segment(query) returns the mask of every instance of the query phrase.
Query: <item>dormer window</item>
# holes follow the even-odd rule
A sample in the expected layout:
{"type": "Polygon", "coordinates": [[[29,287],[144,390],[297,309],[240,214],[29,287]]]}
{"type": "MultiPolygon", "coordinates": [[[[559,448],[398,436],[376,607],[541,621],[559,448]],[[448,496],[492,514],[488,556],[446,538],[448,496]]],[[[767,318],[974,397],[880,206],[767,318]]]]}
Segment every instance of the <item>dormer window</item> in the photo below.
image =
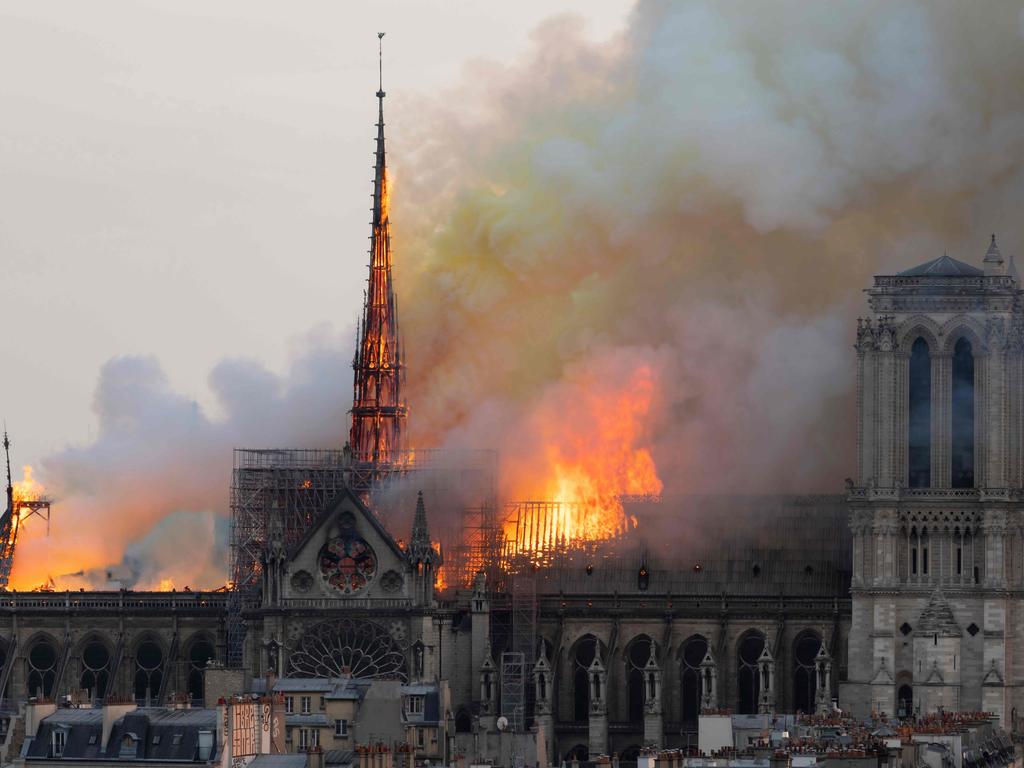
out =
{"type": "Polygon", "coordinates": [[[52,755],[54,758],[58,758],[62,757],[66,745],[67,731],[63,729],[55,729],[52,734],[52,755]]]}
{"type": "Polygon", "coordinates": [[[418,695],[411,695],[406,698],[406,710],[407,714],[422,715],[424,711],[424,696],[418,695]]]}
{"type": "Polygon", "coordinates": [[[121,740],[119,758],[126,759],[135,758],[137,755],[137,738],[135,734],[129,733],[123,736],[121,740]]]}

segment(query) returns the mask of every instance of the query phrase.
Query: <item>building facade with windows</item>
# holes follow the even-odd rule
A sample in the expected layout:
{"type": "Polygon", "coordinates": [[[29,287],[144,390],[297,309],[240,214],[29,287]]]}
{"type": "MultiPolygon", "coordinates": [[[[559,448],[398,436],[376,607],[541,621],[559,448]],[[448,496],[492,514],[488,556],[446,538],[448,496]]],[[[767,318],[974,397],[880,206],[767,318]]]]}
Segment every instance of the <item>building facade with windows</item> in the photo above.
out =
{"type": "MultiPolygon", "coordinates": [[[[394,531],[353,493],[345,490],[319,510],[293,546],[271,536],[261,553],[259,589],[234,613],[244,619],[243,672],[251,679],[271,679],[283,701],[287,749],[343,753],[376,740],[406,744],[417,759],[488,756],[501,732],[543,730],[549,759],[617,752],[628,761],[647,745],[685,748],[695,743],[698,712],[728,710],[738,714],[829,711],[835,702],[856,712],[912,713],[948,709],[993,711],[1008,728],[1017,725],[1024,585],[1024,524],[1019,520],[1024,473],[1024,314],[1019,279],[993,242],[980,268],[944,256],[901,274],[877,277],[867,293],[871,315],[857,325],[857,469],[844,496],[670,497],[636,510],[645,533],[548,562],[442,592],[436,588],[441,555],[430,539],[430,493],[418,500],[411,533],[394,531]]],[[[132,700],[142,705],[207,698],[204,670],[210,659],[227,664],[231,592],[121,592],[0,594],[0,685],[9,712],[26,699],[132,700]]]]}
{"type": "Polygon", "coordinates": [[[937,709],[990,711],[1012,726],[1021,703],[1019,694],[1024,580],[1024,530],[1021,519],[1024,460],[1024,315],[1020,279],[1012,262],[1006,263],[993,236],[980,268],[945,256],[895,275],[878,276],[867,292],[871,315],[859,321],[857,332],[858,462],[856,480],[849,481],[853,556],[849,679],[842,688],[842,702],[856,711],[929,712],[937,709]]]}

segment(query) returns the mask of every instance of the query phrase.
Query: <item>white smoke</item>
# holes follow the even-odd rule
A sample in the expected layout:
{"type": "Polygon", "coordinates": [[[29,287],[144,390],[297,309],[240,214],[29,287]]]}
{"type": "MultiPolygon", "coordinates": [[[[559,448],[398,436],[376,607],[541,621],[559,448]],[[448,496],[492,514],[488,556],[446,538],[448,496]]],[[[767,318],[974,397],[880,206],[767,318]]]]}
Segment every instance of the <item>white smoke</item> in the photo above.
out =
{"type": "MultiPolygon", "coordinates": [[[[722,2],[639,3],[623,36],[600,44],[586,40],[579,20],[560,18],[538,29],[533,57],[515,69],[494,70],[469,85],[451,109],[416,105],[423,130],[402,144],[424,149],[412,158],[401,153],[395,222],[414,222],[398,277],[403,294],[417,431],[422,442],[454,437],[536,457],[530,473],[520,473],[506,491],[526,495],[546,473],[544,431],[524,429],[552,388],[587,389],[571,373],[594,360],[620,359],[612,380],[627,381],[630,370],[645,363],[658,373],[658,397],[635,448],[652,447],[668,491],[839,491],[853,461],[852,325],[873,272],[899,270],[943,253],[979,263],[990,231],[999,231],[1006,251],[1022,241],[1018,209],[1024,188],[1024,56],[1017,3],[844,2],[827,4],[722,2]]],[[[590,434],[594,451],[615,452],[584,424],[565,422],[565,434],[590,434]]]]}
{"type": "MultiPolygon", "coordinates": [[[[460,91],[420,101],[389,117],[396,177],[394,223],[401,319],[409,358],[409,393],[415,444],[498,448],[505,459],[506,495],[543,491],[551,456],[607,455],[611,477],[638,452],[651,450],[667,491],[838,491],[853,462],[853,323],[870,277],[948,253],[979,263],[989,232],[998,231],[1006,253],[1024,243],[1019,207],[1024,195],[1024,15],[1016,2],[744,2],[641,2],[621,37],[596,43],[585,38],[581,19],[559,18],[537,29],[532,56],[515,67],[476,64],[460,91]],[[655,390],[624,430],[607,423],[621,398],[646,381],[637,371],[650,372],[655,390]]],[[[94,444],[61,452],[44,463],[45,480],[59,495],[65,522],[50,539],[25,542],[23,583],[69,563],[86,570],[126,562],[147,586],[171,576],[177,585],[211,586],[212,570],[163,553],[181,548],[178,521],[188,519],[226,563],[217,524],[226,514],[231,448],[241,445],[339,446],[346,433],[350,375],[346,344],[327,336],[280,378],[251,363],[225,362],[210,375],[224,418],[212,419],[170,387],[155,361],[135,358],[112,361],[103,370],[95,399],[100,434],[94,444]]]]}
{"type": "Polygon", "coordinates": [[[47,491],[55,496],[54,524],[48,537],[40,525],[26,525],[11,582],[20,588],[37,586],[51,577],[64,587],[103,586],[109,578],[139,588],[220,586],[228,577],[227,523],[233,447],[339,447],[347,437],[351,374],[351,331],[338,335],[322,327],[299,340],[289,370],[279,377],[253,361],[228,359],[215,366],[208,379],[222,417],[210,418],[194,401],[174,391],[157,361],[143,356],[113,359],[102,368],[94,399],[99,435],[91,444],[69,448],[43,460],[47,491]]]}

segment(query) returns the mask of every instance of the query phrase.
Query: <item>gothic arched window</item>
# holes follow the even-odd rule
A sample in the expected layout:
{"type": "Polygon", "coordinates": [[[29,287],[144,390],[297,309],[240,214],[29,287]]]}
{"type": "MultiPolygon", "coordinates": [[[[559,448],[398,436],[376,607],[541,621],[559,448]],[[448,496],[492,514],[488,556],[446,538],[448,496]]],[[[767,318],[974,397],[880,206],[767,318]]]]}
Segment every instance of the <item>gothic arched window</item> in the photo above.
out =
{"type": "Polygon", "coordinates": [[[908,439],[908,485],[913,488],[929,487],[931,483],[930,465],[931,461],[931,363],[928,345],[924,339],[919,337],[912,346],[909,364],[908,439]]]}
{"type": "Polygon", "coordinates": [[[911,686],[904,684],[899,687],[897,694],[898,703],[897,704],[897,715],[900,717],[910,717],[914,715],[913,702],[913,690],[911,686]]]}
{"type": "Polygon", "coordinates": [[[407,662],[405,654],[384,626],[372,621],[345,618],[320,623],[309,628],[302,636],[289,658],[289,676],[316,677],[357,677],[379,679],[398,679],[405,683],[408,679],[407,662]]]}
{"type": "Polygon", "coordinates": [[[758,710],[758,703],[760,691],[760,672],[758,668],[758,661],[765,647],[765,641],[764,636],[757,632],[750,632],[743,637],[738,646],[737,652],[738,714],[756,714],[758,710]]]}
{"type": "Polygon", "coordinates": [[[645,635],[640,635],[632,640],[627,647],[626,656],[626,669],[628,712],[628,721],[634,723],[642,722],[644,717],[645,689],[644,670],[651,653],[651,638],[645,635]]]}
{"type": "Polygon", "coordinates": [[[974,361],[971,342],[962,337],[955,345],[952,365],[951,472],[951,486],[955,488],[974,488],[974,361]]]}
{"type": "Polygon", "coordinates": [[[27,656],[27,665],[28,669],[27,686],[29,696],[48,698],[53,694],[53,687],[55,682],[58,653],[54,644],[46,639],[40,639],[31,648],[27,656]]]}
{"type": "Polygon", "coordinates": [[[814,711],[817,694],[817,684],[816,657],[822,644],[821,637],[810,629],[798,635],[793,646],[793,707],[796,712],[810,713],[814,711]]]}
{"type": "Polygon", "coordinates": [[[164,660],[162,648],[153,640],[146,640],[138,646],[135,656],[135,667],[134,692],[136,701],[144,706],[155,705],[159,698],[161,685],[164,669],[164,660]]]}
{"type": "Polygon", "coordinates": [[[577,641],[574,653],[573,676],[573,719],[577,722],[587,721],[589,717],[589,677],[588,670],[596,655],[597,647],[597,640],[592,636],[587,636],[577,641]]]}
{"type": "Polygon", "coordinates": [[[111,654],[106,644],[98,639],[92,639],[83,647],[81,658],[82,672],[79,683],[79,687],[90,692],[90,696],[95,699],[101,699],[105,697],[110,675],[111,654]]]}
{"type": "Polygon", "coordinates": [[[205,696],[205,688],[204,671],[210,661],[216,659],[216,653],[212,642],[208,638],[202,637],[192,642],[188,653],[189,665],[188,688],[190,700],[201,705],[205,696]]]}
{"type": "Polygon", "coordinates": [[[682,648],[680,663],[681,708],[681,722],[694,724],[697,722],[701,706],[702,689],[700,665],[708,650],[708,642],[704,637],[697,635],[686,641],[682,648]]]}

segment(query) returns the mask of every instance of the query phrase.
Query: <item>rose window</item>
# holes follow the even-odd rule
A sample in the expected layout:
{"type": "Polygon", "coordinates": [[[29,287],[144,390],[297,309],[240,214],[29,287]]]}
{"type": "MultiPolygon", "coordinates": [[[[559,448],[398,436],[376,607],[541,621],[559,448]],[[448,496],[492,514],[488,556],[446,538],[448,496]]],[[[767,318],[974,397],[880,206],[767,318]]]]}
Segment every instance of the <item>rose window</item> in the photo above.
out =
{"type": "Polygon", "coordinates": [[[321,550],[319,557],[319,566],[323,577],[326,582],[344,594],[348,595],[360,592],[374,577],[377,567],[377,559],[370,545],[360,537],[353,535],[345,535],[328,541],[321,550]]]}
{"type": "Polygon", "coordinates": [[[302,636],[290,654],[288,675],[298,677],[317,677],[330,678],[345,677],[407,680],[406,657],[393,636],[377,622],[340,619],[321,623],[309,628],[302,636]]]}

